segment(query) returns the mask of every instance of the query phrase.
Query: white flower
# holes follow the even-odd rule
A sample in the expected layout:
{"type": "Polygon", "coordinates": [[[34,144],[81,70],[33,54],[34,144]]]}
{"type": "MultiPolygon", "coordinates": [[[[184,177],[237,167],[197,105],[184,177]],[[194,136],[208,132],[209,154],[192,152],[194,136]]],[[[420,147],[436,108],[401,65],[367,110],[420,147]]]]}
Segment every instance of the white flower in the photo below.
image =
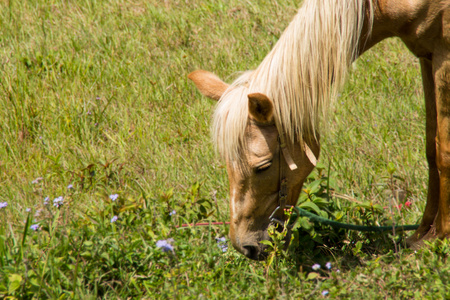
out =
{"type": "Polygon", "coordinates": [[[313,270],[315,271],[320,269],[321,267],[321,265],[319,264],[314,264],[312,267],[313,270]]]}

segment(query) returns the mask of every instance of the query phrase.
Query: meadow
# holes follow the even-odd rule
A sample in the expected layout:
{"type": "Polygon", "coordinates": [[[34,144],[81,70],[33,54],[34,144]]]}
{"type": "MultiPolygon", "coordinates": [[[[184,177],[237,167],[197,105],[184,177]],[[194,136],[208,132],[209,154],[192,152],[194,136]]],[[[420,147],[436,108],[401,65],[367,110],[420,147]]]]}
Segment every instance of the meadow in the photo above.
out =
{"type": "MultiPolygon", "coordinates": [[[[450,297],[447,285],[450,269],[446,262],[450,249],[448,242],[426,244],[424,249],[413,251],[405,247],[404,239],[409,233],[365,233],[332,229],[301,218],[289,249],[268,262],[253,262],[237,253],[227,242],[228,226],[177,227],[182,224],[199,222],[228,221],[228,185],[224,162],[220,161],[210,140],[210,119],[216,103],[199,94],[186,77],[193,70],[206,68],[230,83],[239,72],[255,68],[272,47],[302,3],[290,0],[214,1],[33,0],[19,1],[0,1],[0,298],[15,299],[306,299],[442,299],[450,297]]],[[[322,149],[320,163],[306,183],[299,201],[313,212],[349,223],[374,225],[417,224],[426,205],[427,167],[425,156],[425,112],[418,61],[397,39],[389,39],[370,50],[353,64],[347,83],[322,124],[322,149]]]]}

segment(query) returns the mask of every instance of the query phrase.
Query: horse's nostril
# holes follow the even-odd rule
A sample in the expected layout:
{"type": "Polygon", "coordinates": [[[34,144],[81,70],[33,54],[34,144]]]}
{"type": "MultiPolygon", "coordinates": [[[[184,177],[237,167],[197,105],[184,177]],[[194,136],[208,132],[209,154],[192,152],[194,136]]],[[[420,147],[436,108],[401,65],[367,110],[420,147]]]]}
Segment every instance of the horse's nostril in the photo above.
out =
{"type": "Polygon", "coordinates": [[[254,260],[258,260],[259,258],[259,247],[255,245],[245,245],[243,246],[244,252],[243,254],[247,257],[254,260]]]}

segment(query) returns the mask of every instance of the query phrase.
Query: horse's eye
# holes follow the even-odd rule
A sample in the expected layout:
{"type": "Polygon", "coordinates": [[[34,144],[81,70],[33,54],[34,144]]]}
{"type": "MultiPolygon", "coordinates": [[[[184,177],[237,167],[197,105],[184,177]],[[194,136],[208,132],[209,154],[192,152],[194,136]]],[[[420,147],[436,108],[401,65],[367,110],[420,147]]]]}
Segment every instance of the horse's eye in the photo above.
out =
{"type": "Polygon", "coordinates": [[[258,173],[260,173],[267,170],[271,167],[272,163],[272,161],[268,162],[267,162],[255,168],[255,172],[258,173]]]}

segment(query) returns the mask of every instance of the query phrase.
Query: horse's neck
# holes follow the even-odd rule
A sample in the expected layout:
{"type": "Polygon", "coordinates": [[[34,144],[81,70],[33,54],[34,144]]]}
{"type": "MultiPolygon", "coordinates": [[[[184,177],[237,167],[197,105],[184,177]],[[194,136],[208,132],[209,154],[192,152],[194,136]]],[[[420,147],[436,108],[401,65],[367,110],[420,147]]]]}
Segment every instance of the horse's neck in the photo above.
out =
{"type": "Polygon", "coordinates": [[[450,9],[450,0],[430,0],[426,1],[420,0],[374,0],[374,16],[372,30],[368,30],[367,21],[362,30],[362,38],[360,39],[359,52],[361,54],[366,51],[379,42],[390,37],[399,37],[414,54],[419,57],[425,57],[432,52],[432,44],[425,38],[433,35],[432,30],[438,30],[439,26],[435,26],[438,15],[445,9],[450,9]]]}

